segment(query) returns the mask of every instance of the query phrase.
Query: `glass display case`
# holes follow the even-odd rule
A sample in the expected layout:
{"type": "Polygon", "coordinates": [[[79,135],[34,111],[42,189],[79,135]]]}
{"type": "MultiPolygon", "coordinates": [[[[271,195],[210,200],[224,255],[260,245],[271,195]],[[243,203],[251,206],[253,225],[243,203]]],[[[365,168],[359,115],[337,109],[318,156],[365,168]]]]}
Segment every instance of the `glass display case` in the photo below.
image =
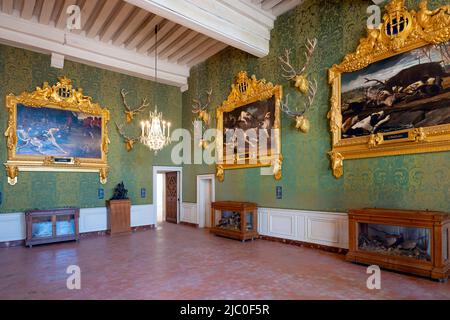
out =
{"type": "Polygon", "coordinates": [[[349,211],[349,250],[346,256],[346,260],[370,265],[377,265],[388,269],[420,275],[443,281],[448,278],[450,272],[449,247],[450,214],[441,212],[429,211],[396,210],[384,209],[356,209],[349,211]]]}
{"type": "Polygon", "coordinates": [[[358,250],[383,254],[393,256],[407,257],[425,261],[431,261],[431,230],[426,228],[413,227],[395,226],[380,224],[362,223],[358,223],[358,250]]]}
{"type": "Polygon", "coordinates": [[[212,221],[211,226],[212,224],[211,232],[218,235],[244,241],[250,239],[254,239],[258,236],[257,231],[257,207],[255,203],[223,201],[221,202],[216,202],[212,203],[212,216],[211,214],[212,221]]]}
{"type": "Polygon", "coordinates": [[[31,210],[26,212],[25,215],[27,228],[26,245],[30,247],[37,244],[41,244],[73,240],[79,240],[79,228],[78,224],[79,218],[79,208],[64,208],[62,209],[40,210],[31,210]]]}

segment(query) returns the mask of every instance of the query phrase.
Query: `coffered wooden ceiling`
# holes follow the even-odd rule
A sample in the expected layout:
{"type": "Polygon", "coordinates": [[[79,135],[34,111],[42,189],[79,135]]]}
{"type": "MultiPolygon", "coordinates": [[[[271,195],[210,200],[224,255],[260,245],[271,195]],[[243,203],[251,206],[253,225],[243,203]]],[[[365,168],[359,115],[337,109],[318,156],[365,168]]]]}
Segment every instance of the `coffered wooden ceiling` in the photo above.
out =
{"type": "Polygon", "coordinates": [[[153,80],[154,72],[153,66],[155,43],[155,26],[159,25],[158,40],[158,77],[161,82],[179,86],[185,90],[190,67],[203,61],[230,45],[261,57],[268,53],[270,34],[276,16],[298,5],[302,0],[112,0],[1,0],[0,23],[0,41],[41,52],[62,55],[66,58],[153,80]],[[66,24],[68,16],[66,10],[69,5],[78,5],[81,10],[81,30],[67,31],[66,24]]]}

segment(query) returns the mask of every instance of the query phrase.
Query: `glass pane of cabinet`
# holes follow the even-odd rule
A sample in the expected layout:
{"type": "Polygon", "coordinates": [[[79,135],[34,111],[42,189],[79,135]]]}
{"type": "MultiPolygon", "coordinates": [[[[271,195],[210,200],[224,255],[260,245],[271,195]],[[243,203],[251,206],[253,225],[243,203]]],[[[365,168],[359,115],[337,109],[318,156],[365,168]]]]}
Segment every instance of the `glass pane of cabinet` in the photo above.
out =
{"type": "Polygon", "coordinates": [[[427,261],[431,261],[431,234],[430,229],[425,228],[388,225],[380,224],[358,223],[358,250],[371,252],[394,256],[400,256],[427,261]]]}
{"type": "Polygon", "coordinates": [[[239,231],[241,228],[241,217],[239,212],[229,211],[220,211],[219,218],[216,227],[229,230],[235,230],[239,231]]]}
{"type": "Polygon", "coordinates": [[[33,217],[32,228],[32,238],[41,238],[52,237],[53,233],[53,225],[51,216],[46,216],[44,217],[33,217]]]}
{"type": "Polygon", "coordinates": [[[246,212],[245,214],[246,224],[245,222],[246,230],[246,231],[250,231],[254,229],[253,222],[253,213],[251,212],[246,212]]]}
{"type": "Polygon", "coordinates": [[[60,236],[73,235],[75,234],[75,225],[74,216],[72,215],[60,215],[56,217],[56,236],[60,236]]]}

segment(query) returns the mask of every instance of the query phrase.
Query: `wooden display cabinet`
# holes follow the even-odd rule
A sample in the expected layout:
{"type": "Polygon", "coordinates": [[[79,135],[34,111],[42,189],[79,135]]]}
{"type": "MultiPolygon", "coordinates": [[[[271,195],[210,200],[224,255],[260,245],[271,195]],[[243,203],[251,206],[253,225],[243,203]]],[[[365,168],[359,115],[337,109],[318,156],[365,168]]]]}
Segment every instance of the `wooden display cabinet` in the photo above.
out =
{"type": "Polygon", "coordinates": [[[441,212],[424,211],[391,210],[385,209],[360,209],[349,211],[349,251],[346,256],[347,261],[371,265],[377,265],[384,268],[433,278],[442,281],[447,281],[450,271],[450,214],[441,212]]]}
{"type": "Polygon", "coordinates": [[[62,209],[38,210],[30,210],[25,212],[26,225],[27,233],[25,241],[26,246],[32,247],[33,245],[51,243],[66,241],[79,240],[79,208],[64,208],[62,209]]]}
{"type": "Polygon", "coordinates": [[[210,232],[220,236],[226,237],[243,241],[251,239],[252,240],[258,237],[257,228],[257,206],[255,203],[243,202],[219,201],[211,204],[211,227],[210,232]]]}

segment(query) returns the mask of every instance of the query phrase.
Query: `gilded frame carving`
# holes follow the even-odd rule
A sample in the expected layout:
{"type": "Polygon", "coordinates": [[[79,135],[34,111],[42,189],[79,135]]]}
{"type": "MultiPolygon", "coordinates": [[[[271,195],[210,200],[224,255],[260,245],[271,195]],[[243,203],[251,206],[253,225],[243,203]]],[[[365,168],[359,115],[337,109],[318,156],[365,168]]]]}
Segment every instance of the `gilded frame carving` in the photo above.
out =
{"type": "Polygon", "coordinates": [[[385,6],[385,11],[380,29],[367,29],[367,37],[362,38],[355,52],[346,55],[342,62],[329,69],[329,82],[332,88],[331,107],[327,117],[330,122],[330,128],[332,139],[332,149],[329,153],[333,175],[339,179],[343,174],[343,160],[394,155],[430,152],[446,151],[450,150],[450,124],[416,128],[342,139],[341,130],[343,120],[341,110],[341,73],[353,72],[364,68],[371,64],[427,45],[444,43],[450,41],[450,6],[446,5],[434,10],[429,10],[427,0],[420,1],[419,11],[408,10],[405,5],[405,0],[393,0],[385,6]],[[387,29],[393,26],[389,23],[400,16],[405,17],[410,23],[400,32],[395,35],[388,35],[387,29]],[[401,134],[404,138],[393,141],[383,140],[386,134],[401,134]]]}
{"type": "Polygon", "coordinates": [[[224,179],[224,170],[233,169],[263,167],[272,167],[272,172],[276,180],[282,179],[282,162],[283,158],[281,152],[281,132],[280,111],[282,95],[282,86],[273,84],[264,80],[257,80],[255,75],[252,75],[250,79],[245,71],[242,71],[237,74],[234,84],[231,85],[231,91],[227,99],[218,107],[216,112],[217,124],[217,136],[216,140],[217,152],[216,176],[221,183],[224,179]],[[261,156],[258,151],[256,163],[238,163],[236,156],[232,164],[228,161],[224,161],[224,148],[223,144],[224,124],[224,112],[230,112],[237,108],[259,101],[270,99],[274,97],[275,107],[275,113],[273,129],[275,129],[275,145],[270,148],[265,156],[261,156]]]}
{"type": "Polygon", "coordinates": [[[71,80],[65,77],[61,77],[55,85],[51,86],[45,81],[42,87],[37,87],[35,91],[31,92],[24,92],[18,96],[12,94],[6,95],[6,106],[8,113],[8,119],[7,128],[4,134],[6,138],[7,154],[7,162],[4,163],[8,179],[8,184],[15,185],[20,171],[66,171],[89,172],[98,172],[101,184],[105,184],[107,180],[108,170],[107,160],[108,146],[110,142],[108,135],[107,124],[110,118],[109,111],[98,104],[92,102],[92,98],[84,95],[82,88],[75,89],[72,87],[71,80]],[[96,159],[90,158],[71,158],[70,163],[61,163],[55,162],[55,158],[51,156],[19,155],[15,154],[18,141],[17,132],[17,103],[34,108],[41,108],[43,107],[84,113],[95,116],[101,116],[102,121],[101,126],[102,131],[101,144],[101,158],[96,159]]]}

